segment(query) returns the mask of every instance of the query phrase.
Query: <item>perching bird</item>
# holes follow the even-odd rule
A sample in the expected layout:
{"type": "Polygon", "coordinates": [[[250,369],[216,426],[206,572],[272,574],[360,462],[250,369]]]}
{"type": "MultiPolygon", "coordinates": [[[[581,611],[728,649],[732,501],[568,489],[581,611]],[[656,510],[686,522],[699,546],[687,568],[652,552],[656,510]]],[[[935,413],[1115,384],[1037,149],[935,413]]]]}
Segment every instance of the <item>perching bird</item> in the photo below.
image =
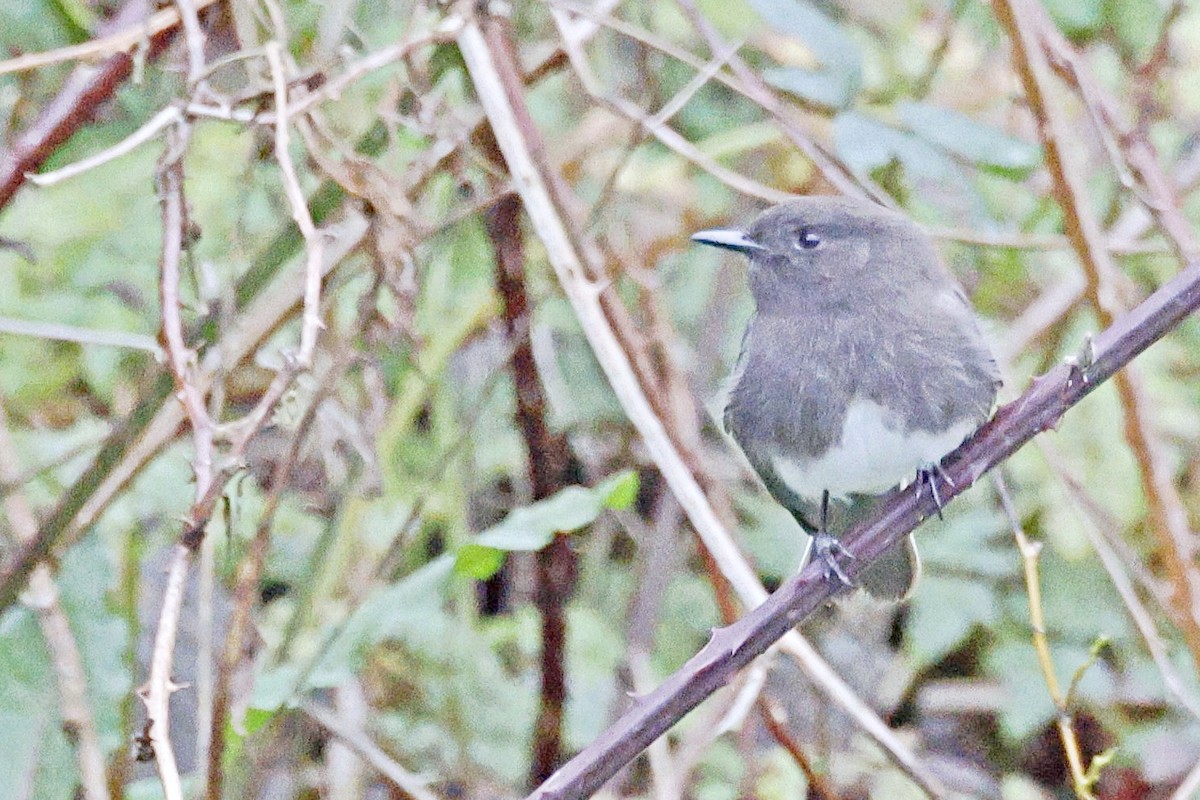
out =
{"type": "MultiPolygon", "coordinates": [[[[757,308],[745,332],[723,423],[773,496],[814,537],[812,550],[825,562],[827,574],[846,580],[838,559],[849,557],[833,536],[866,511],[880,494],[924,475],[935,489],[939,462],[990,416],[1000,382],[998,369],[964,293],[941,262],[930,239],[908,218],[879,206],[843,198],[806,197],[777,206],[762,214],[748,230],[705,230],[691,237],[695,242],[738,251],[749,258],[749,285],[757,308]]],[[[862,586],[879,598],[900,599],[909,593],[920,571],[915,545],[910,537],[860,573],[862,586]]]]}

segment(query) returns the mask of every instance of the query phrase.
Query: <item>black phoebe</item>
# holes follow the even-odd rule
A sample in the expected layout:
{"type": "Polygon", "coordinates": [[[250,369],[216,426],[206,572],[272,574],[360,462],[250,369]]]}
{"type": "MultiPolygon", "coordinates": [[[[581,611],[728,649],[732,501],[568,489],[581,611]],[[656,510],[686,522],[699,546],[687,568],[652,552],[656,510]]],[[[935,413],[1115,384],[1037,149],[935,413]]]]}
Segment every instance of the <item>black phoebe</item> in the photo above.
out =
{"type": "MultiPolygon", "coordinates": [[[[746,329],[723,422],[773,496],[813,538],[813,547],[831,575],[849,583],[837,559],[846,552],[830,534],[867,512],[879,495],[913,478],[927,479],[936,499],[937,464],[990,416],[1000,382],[998,370],[963,291],[942,264],[930,239],[906,217],[881,207],[843,198],[809,197],[779,205],[762,214],[748,230],[706,230],[692,236],[693,241],[742,252],[750,259],[749,284],[757,308],[746,329]]],[[[920,570],[912,537],[862,572],[862,586],[878,598],[901,599],[909,593],[920,570]]]]}

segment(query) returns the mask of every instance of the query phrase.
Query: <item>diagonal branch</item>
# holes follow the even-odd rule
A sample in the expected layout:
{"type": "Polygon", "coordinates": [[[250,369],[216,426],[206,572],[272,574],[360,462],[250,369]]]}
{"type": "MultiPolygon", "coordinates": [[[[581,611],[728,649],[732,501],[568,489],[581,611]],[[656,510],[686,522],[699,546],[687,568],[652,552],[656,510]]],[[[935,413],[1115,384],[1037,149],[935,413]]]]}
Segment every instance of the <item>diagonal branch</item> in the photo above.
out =
{"type": "MultiPolygon", "coordinates": [[[[517,190],[536,231],[547,250],[548,259],[613,390],[702,541],[745,606],[758,606],[768,595],[720,519],[685,455],[692,443],[676,437],[648,397],[661,387],[647,384],[656,376],[640,372],[620,333],[619,301],[604,304],[615,297],[591,272],[561,210],[562,200],[554,196],[553,173],[539,160],[545,145],[528,115],[511,60],[504,60],[505,42],[492,42],[474,19],[463,26],[458,43],[517,190]]],[[[936,779],[884,722],[848,687],[800,634],[794,631],[785,638],[781,648],[795,659],[817,686],[850,715],[929,796],[937,797],[943,794],[936,779]]]]}
{"type": "MultiPolygon", "coordinates": [[[[812,564],[782,585],[766,602],[732,625],[716,631],[706,646],[653,692],[637,700],[633,708],[530,795],[529,800],[585,798],[691,710],[833,596],[837,587],[822,579],[820,564],[812,564]]],[[[1093,363],[1079,366],[1062,365],[1037,379],[1021,397],[1000,409],[991,422],[948,457],[944,465],[951,482],[941,501],[948,502],[1039,434],[1056,426],[1063,414],[1200,307],[1200,264],[1195,262],[1096,338],[1093,363]]],[[[847,532],[842,541],[856,557],[845,565],[851,579],[935,512],[933,499],[914,485],[893,495],[876,513],[847,532]]]]}
{"type": "MultiPolygon", "coordinates": [[[[81,65],[73,71],[54,100],[42,110],[35,122],[12,142],[11,146],[0,150],[0,208],[4,207],[25,181],[26,173],[36,169],[77,129],[87,121],[98,106],[110,97],[133,69],[134,57],[124,51],[108,56],[98,67],[81,65]]],[[[136,42],[141,42],[144,30],[141,25],[150,11],[150,4],[144,0],[129,0],[112,20],[100,29],[101,36],[132,30],[136,32],[136,42]]],[[[149,52],[154,55],[169,43],[177,28],[169,25],[158,30],[149,37],[149,52]]]]}

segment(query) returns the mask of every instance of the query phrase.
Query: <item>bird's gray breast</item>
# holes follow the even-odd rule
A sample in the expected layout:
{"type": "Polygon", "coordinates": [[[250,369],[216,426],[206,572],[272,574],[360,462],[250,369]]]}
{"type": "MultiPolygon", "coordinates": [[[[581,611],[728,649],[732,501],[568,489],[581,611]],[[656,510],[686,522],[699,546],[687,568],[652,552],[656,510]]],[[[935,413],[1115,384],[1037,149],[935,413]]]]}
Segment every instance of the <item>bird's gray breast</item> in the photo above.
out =
{"type": "Polygon", "coordinates": [[[725,416],[726,427],[761,474],[768,470],[798,496],[813,499],[826,489],[836,496],[854,493],[878,493],[912,477],[918,468],[937,462],[989,416],[996,389],[995,367],[971,316],[939,314],[937,297],[927,298],[921,317],[884,306],[885,320],[859,307],[851,313],[754,318],[748,327],[725,416]]]}

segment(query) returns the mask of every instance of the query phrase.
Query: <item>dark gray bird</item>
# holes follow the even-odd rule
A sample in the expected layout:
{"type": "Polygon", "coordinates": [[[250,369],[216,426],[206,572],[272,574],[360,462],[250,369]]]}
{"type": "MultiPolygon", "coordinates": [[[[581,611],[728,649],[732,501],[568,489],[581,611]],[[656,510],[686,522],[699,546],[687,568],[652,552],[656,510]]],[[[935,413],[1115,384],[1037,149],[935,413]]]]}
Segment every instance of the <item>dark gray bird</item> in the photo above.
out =
{"type": "MultiPolygon", "coordinates": [[[[908,218],[878,206],[836,197],[807,197],[780,205],[763,213],[748,230],[706,230],[692,236],[693,241],[736,251],[749,257],[749,285],[757,307],[745,333],[723,422],[771,493],[814,538],[812,548],[825,563],[827,575],[847,580],[838,558],[848,556],[829,531],[840,531],[869,510],[880,494],[923,475],[936,497],[937,464],[990,416],[1000,382],[998,369],[965,295],[940,260],[931,240],[908,218]]],[[[861,572],[862,586],[878,598],[899,599],[908,595],[920,571],[912,537],[861,572]]]]}

